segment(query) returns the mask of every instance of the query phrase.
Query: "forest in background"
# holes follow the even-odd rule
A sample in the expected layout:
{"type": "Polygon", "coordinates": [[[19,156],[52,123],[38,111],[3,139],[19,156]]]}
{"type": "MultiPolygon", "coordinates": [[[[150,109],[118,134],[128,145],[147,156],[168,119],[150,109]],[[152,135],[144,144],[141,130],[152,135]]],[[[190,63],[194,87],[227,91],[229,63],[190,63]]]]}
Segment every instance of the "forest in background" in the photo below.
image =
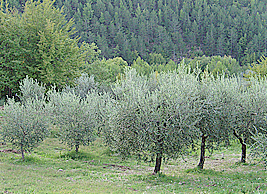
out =
{"type": "MultiPolygon", "coordinates": [[[[256,61],[264,54],[266,57],[267,41],[267,2],[263,0],[167,0],[70,0],[55,0],[55,6],[59,8],[64,6],[64,10],[67,20],[74,18],[77,35],[81,37],[80,42],[96,43],[101,51],[101,56],[106,58],[121,57],[131,64],[139,56],[150,64],[149,53],[160,53],[165,59],[165,63],[171,59],[176,62],[180,62],[184,58],[191,58],[204,55],[209,56],[219,55],[220,56],[231,56],[237,60],[242,65],[246,65],[256,61]]],[[[7,2],[22,12],[25,0],[11,0],[7,2]]]]}
{"type": "Polygon", "coordinates": [[[107,84],[114,82],[122,75],[126,66],[130,66],[136,69],[138,73],[148,74],[152,71],[171,71],[177,68],[179,64],[184,64],[194,68],[199,67],[203,71],[210,71],[214,76],[223,72],[229,75],[234,73],[239,75],[249,69],[258,74],[267,75],[267,67],[266,53],[267,45],[267,2],[263,0],[241,0],[237,1],[227,0],[216,1],[196,0],[197,1],[183,0],[156,1],[116,0],[106,1],[106,0],[36,1],[1,0],[0,41],[0,73],[1,77],[0,84],[0,97],[12,96],[19,92],[19,82],[27,75],[42,82],[48,86],[56,85],[59,90],[70,84],[83,73],[93,75],[96,82],[107,84]]]}

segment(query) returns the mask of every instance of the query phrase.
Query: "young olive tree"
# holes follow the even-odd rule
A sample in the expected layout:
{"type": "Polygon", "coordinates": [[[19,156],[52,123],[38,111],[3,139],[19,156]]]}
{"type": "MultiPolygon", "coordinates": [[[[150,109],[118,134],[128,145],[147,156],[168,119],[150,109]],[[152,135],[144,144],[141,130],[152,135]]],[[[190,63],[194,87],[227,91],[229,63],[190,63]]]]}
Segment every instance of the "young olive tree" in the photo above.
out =
{"type": "Polygon", "coordinates": [[[179,72],[167,73],[152,75],[150,79],[146,77],[137,74],[136,70],[132,69],[125,72],[125,78],[115,85],[113,89],[116,97],[112,104],[108,122],[108,131],[105,137],[108,144],[113,150],[125,156],[134,155],[143,156],[146,160],[149,156],[153,159],[156,158],[156,162],[154,172],[159,173],[163,158],[176,158],[189,147],[196,136],[195,131],[196,131],[195,124],[198,119],[198,114],[197,109],[199,106],[200,100],[197,95],[198,89],[198,82],[197,77],[192,74],[188,74],[182,67],[179,72]]]}
{"type": "Polygon", "coordinates": [[[26,78],[25,78],[19,83],[19,87],[21,96],[19,96],[19,98],[22,103],[26,103],[28,100],[32,100],[33,101],[37,99],[43,101],[45,100],[45,94],[46,88],[43,84],[38,82],[37,80],[33,80],[33,79],[26,76],[26,78]]]}
{"type": "Polygon", "coordinates": [[[53,108],[53,113],[54,117],[53,118],[56,124],[59,124],[60,128],[62,129],[60,138],[62,142],[67,144],[70,148],[75,147],[75,151],[78,152],[80,145],[89,145],[94,139],[95,127],[97,123],[96,119],[96,113],[97,97],[98,95],[93,91],[87,94],[86,98],[82,98],[78,96],[72,92],[56,92],[54,89],[48,92],[49,99],[49,103],[53,108]]]}
{"type": "Polygon", "coordinates": [[[85,73],[84,73],[79,77],[74,79],[74,85],[73,87],[69,86],[66,87],[64,91],[66,92],[69,91],[73,92],[78,96],[82,98],[86,98],[87,94],[91,92],[93,90],[97,90],[98,88],[98,83],[95,82],[94,77],[95,76],[90,76],[89,78],[89,75],[85,73]]]}
{"type": "Polygon", "coordinates": [[[247,146],[253,144],[255,140],[253,137],[252,133],[255,133],[255,126],[259,132],[266,133],[261,130],[267,127],[265,118],[267,111],[267,100],[266,102],[267,94],[267,82],[265,78],[261,79],[251,78],[249,87],[245,88],[241,91],[240,96],[235,101],[235,116],[233,117],[234,123],[233,134],[239,141],[241,145],[242,152],[241,157],[241,162],[244,163],[246,162],[246,158],[247,146]]]}
{"type": "Polygon", "coordinates": [[[36,81],[27,77],[20,83],[21,97],[21,102],[15,102],[14,98],[8,98],[7,102],[4,106],[4,112],[2,128],[2,135],[6,140],[10,142],[21,150],[22,158],[24,160],[24,152],[32,150],[35,147],[45,138],[48,133],[47,127],[48,127],[49,110],[49,106],[45,102],[45,97],[44,95],[45,87],[41,85],[36,81]]]}

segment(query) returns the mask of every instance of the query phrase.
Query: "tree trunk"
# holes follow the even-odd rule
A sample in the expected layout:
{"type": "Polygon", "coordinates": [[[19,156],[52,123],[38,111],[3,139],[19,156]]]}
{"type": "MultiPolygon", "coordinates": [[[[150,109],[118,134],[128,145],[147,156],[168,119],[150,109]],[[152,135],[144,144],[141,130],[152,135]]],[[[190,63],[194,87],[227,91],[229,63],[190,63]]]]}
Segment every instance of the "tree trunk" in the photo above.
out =
{"type": "Polygon", "coordinates": [[[162,153],[157,153],[156,159],[156,163],[154,171],[156,173],[158,173],[160,170],[162,159],[162,153]]]}
{"type": "Polygon", "coordinates": [[[21,144],[21,150],[22,158],[24,161],[24,153],[23,146],[21,144]]]}
{"type": "Polygon", "coordinates": [[[203,133],[202,138],[201,147],[200,160],[198,166],[199,169],[203,169],[205,160],[205,148],[206,138],[209,136],[205,136],[203,133]]]}
{"type": "Polygon", "coordinates": [[[246,163],[246,145],[241,137],[239,136],[238,135],[234,129],[233,135],[234,133],[235,138],[236,136],[242,146],[241,150],[242,149],[241,159],[241,163],[246,163]]]}
{"type": "Polygon", "coordinates": [[[155,166],[154,173],[158,173],[160,170],[162,159],[163,142],[163,140],[161,136],[161,132],[159,124],[159,122],[157,122],[158,129],[157,133],[158,131],[157,139],[157,143],[159,150],[159,151],[156,156],[156,162],[155,166]]]}
{"type": "Polygon", "coordinates": [[[8,87],[8,95],[11,99],[12,95],[12,89],[8,87]]]}
{"type": "Polygon", "coordinates": [[[78,153],[79,145],[80,144],[76,144],[75,146],[76,150],[75,148],[76,153],[78,153]]]}
{"type": "Polygon", "coordinates": [[[241,159],[241,163],[246,163],[246,144],[242,143],[242,152],[241,159]]]}

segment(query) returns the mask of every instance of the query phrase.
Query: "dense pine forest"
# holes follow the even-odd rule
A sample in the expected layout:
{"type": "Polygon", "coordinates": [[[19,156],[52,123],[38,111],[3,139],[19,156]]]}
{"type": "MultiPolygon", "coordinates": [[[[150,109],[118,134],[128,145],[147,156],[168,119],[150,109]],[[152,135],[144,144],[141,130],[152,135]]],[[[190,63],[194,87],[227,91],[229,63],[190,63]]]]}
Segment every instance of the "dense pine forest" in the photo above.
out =
{"type": "MultiPolygon", "coordinates": [[[[132,66],[140,73],[148,74],[152,71],[166,71],[175,69],[179,63],[190,64],[191,68],[198,66],[203,70],[208,69],[215,74],[223,71],[229,74],[243,72],[260,61],[264,64],[267,48],[267,2],[263,0],[170,0],[137,0],[55,0],[52,4],[63,17],[54,16],[46,11],[41,11],[34,7],[34,2],[27,7],[25,0],[1,1],[2,13],[1,17],[2,21],[0,42],[1,46],[1,71],[2,79],[0,88],[2,97],[6,95],[11,96],[18,92],[19,81],[28,75],[48,85],[56,84],[60,89],[83,72],[95,76],[95,81],[108,83],[114,82],[119,74],[124,72],[124,66],[132,66]],[[72,37],[72,43],[68,43],[68,37],[72,37]]],[[[265,74],[265,68],[257,67],[253,69],[258,73],[265,74]]]]}
{"type": "MultiPolygon", "coordinates": [[[[242,66],[255,61],[262,55],[266,55],[267,43],[267,2],[263,0],[167,0],[79,0],[56,0],[54,4],[58,7],[64,6],[65,13],[68,20],[74,18],[77,35],[81,37],[80,41],[97,44],[101,51],[101,56],[108,58],[120,56],[130,64],[139,56],[149,63],[149,53],[159,53],[163,55],[166,60],[180,61],[184,57],[206,56],[223,55],[231,56],[239,61],[242,66]]],[[[22,12],[24,1],[11,0],[9,4],[16,7],[22,12]]]]}

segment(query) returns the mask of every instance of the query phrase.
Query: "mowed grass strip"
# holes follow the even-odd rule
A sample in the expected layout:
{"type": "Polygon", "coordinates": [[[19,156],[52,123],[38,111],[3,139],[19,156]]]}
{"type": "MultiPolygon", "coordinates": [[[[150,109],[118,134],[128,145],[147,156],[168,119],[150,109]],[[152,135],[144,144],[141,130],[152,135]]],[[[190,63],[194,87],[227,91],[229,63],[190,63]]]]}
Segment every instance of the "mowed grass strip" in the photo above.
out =
{"type": "MultiPolygon", "coordinates": [[[[238,163],[240,156],[239,145],[234,145],[228,149],[224,148],[220,151],[214,152],[214,154],[206,158],[205,170],[198,170],[196,167],[198,160],[198,152],[188,156],[183,160],[182,159],[169,161],[163,164],[161,173],[157,175],[152,175],[154,163],[146,163],[138,161],[134,158],[129,158],[123,161],[117,156],[111,153],[103,144],[100,138],[90,146],[86,147],[82,147],[79,154],[69,150],[64,144],[61,144],[57,138],[48,138],[38,147],[31,153],[27,153],[25,161],[20,160],[22,155],[10,152],[0,152],[0,193],[267,193],[267,173],[262,164],[256,163],[250,161],[245,165],[238,163]]],[[[0,146],[0,150],[13,150],[12,146],[8,144],[0,146]]]]}

